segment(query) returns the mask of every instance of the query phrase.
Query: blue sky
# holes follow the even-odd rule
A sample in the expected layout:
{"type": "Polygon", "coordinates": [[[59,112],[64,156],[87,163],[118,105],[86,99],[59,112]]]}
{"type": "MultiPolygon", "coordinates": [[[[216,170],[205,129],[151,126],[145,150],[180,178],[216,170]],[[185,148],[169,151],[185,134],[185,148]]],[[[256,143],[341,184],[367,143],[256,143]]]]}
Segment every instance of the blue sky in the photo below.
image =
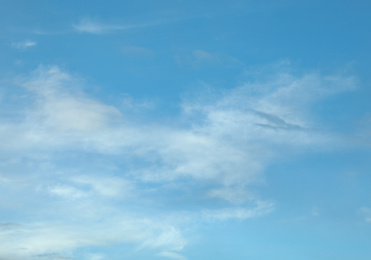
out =
{"type": "Polygon", "coordinates": [[[72,260],[213,259],[286,260],[369,259],[371,255],[371,177],[370,173],[371,115],[371,69],[370,3],[366,1],[178,1],[40,1],[0,0],[0,258],[4,260],[72,260]]]}

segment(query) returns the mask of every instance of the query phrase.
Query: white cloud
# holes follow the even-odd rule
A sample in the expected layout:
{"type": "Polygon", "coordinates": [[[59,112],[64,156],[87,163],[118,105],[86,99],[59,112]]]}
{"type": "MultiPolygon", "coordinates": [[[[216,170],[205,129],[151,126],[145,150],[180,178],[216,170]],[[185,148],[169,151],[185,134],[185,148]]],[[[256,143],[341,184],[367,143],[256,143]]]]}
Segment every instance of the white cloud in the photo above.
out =
{"type": "Polygon", "coordinates": [[[105,259],[105,256],[102,254],[89,254],[87,260],[101,260],[105,259]]]}
{"type": "Polygon", "coordinates": [[[255,198],[252,194],[243,187],[234,186],[232,187],[226,187],[215,189],[210,190],[208,194],[209,197],[222,199],[234,204],[241,204],[249,200],[254,200],[255,198]]]}
{"type": "Polygon", "coordinates": [[[259,217],[267,214],[273,211],[274,209],[274,205],[272,202],[262,201],[258,201],[260,200],[256,201],[256,206],[253,208],[246,208],[238,207],[230,208],[226,208],[214,210],[205,210],[202,215],[202,217],[206,220],[223,220],[221,221],[232,219],[237,219],[242,220],[246,219],[259,217]]]}
{"type": "Polygon", "coordinates": [[[150,26],[148,25],[143,25],[145,24],[139,25],[140,24],[134,25],[118,25],[101,23],[96,21],[94,21],[88,18],[84,18],[78,23],[73,25],[73,27],[77,32],[84,33],[96,34],[111,33],[117,31],[125,30],[135,28],[147,26],[150,26]]]}
{"type": "MultiPolygon", "coordinates": [[[[330,147],[339,140],[323,131],[317,131],[317,119],[309,112],[316,101],[329,95],[354,88],[354,79],[350,77],[309,74],[298,76],[277,73],[268,80],[250,82],[238,88],[211,97],[183,100],[183,113],[174,119],[175,123],[158,122],[154,119],[130,120],[130,108],[123,112],[84,93],[81,89],[82,81],[56,67],[41,67],[30,76],[17,79],[17,83],[24,87],[24,104],[18,107],[16,119],[0,116],[0,158],[15,160],[12,167],[19,177],[29,176],[21,188],[19,182],[10,182],[8,189],[22,190],[25,195],[17,200],[37,200],[38,206],[29,210],[27,203],[21,203],[22,215],[26,208],[39,218],[39,223],[24,223],[19,227],[0,230],[0,258],[11,256],[24,260],[31,255],[72,251],[82,247],[126,243],[135,243],[141,248],[156,250],[164,257],[183,259],[179,252],[188,244],[181,227],[191,221],[222,221],[236,219],[242,220],[262,216],[274,210],[274,203],[264,200],[249,191],[249,185],[264,181],[264,169],[275,158],[306,150],[330,147]],[[209,206],[200,206],[199,210],[191,210],[185,206],[180,210],[184,219],[179,217],[179,211],[171,207],[165,214],[157,205],[167,206],[183,195],[190,204],[199,205],[201,200],[208,200],[209,206]],[[217,204],[215,200],[222,200],[224,204],[217,204]],[[132,200],[119,200],[128,197],[132,200]]],[[[1,175],[0,184],[8,182],[11,172],[7,175],[1,175]]],[[[5,163],[1,169],[10,169],[5,163]]]]}
{"type": "Polygon", "coordinates": [[[78,248],[90,246],[101,246],[112,243],[140,243],[140,241],[149,241],[141,245],[144,247],[157,248],[168,250],[178,250],[183,247],[183,241],[179,234],[175,232],[173,227],[142,219],[124,218],[120,219],[112,217],[106,216],[109,221],[99,222],[91,222],[87,221],[77,224],[59,224],[43,223],[24,225],[9,230],[0,230],[0,258],[7,256],[17,257],[20,259],[28,259],[29,256],[35,255],[50,254],[56,252],[67,252],[78,248]]]}
{"type": "Polygon", "coordinates": [[[121,194],[127,194],[133,189],[131,184],[121,178],[110,177],[82,176],[76,176],[78,177],[73,177],[72,180],[75,183],[85,185],[92,187],[92,189],[98,193],[103,196],[111,196],[109,197],[117,196],[121,194]]]}
{"type": "Polygon", "coordinates": [[[220,53],[213,53],[208,51],[197,49],[190,52],[191,53],[181,54],[177,54],[175,57],[176,62],[180,64],[188,64],[197,67],[205,65],[213,65],[234,66],[239,66],[243,65],[243,62],[242,62],[236,58],[220,53]]]}
{"type": "Polygon", "coordinates": [[[70,83],[74,84],[70,76],[62,72],[57,67],[53,67],[44,71],[41,67],[37,72],[35,80],[25,83],[25,87],[33,92],[38,94],[38,97],[34,112],[29,120],[38,120],[42,119],[43,126],[58,131],[72,131],[87,132],[102,128],[107,124],[111,117],[120,116],[119,112],[116,108],[102,104],[90,98],[86,98],[83,94],[75,97],[76,93],[72,94],[62,87],[70,83]]]}
{"type": "Polygon", "coordinates": [[[159,255],[165,257],[173,259],[181,260],[185,260],[188,259],[183,256],[177,253],[168,251],[164,251],[160,253],[159,254],[159,255]]]}
{"type": "Polygon", "coordinates": [[[65,186],[57,185],[59,186],[49,187],[49,192],[58,196],[59,196],[71,199],[76,199],[80,198],[85,197],[88,195],[82,191],[70,186],[65,186]]]}
{"type": "Polygon", "coordinates": [[[319,211],[317,207],[313,207],[311,212],[313,217],[318,217],[320,215],[319,211]]]}
{"type": "MultiPolygon", "coordinates": [[[[228,163],[217,163],[220,159],[227,160],[236,165],[242,164],[247,160],[252,159],[247,168],[254,168],[256,172],[261,168],[256,157],[266,149],[259,151],[269,144],[280,143],[287,144],[316,145],[326,140],[323,135],[311,130],[315,127],[313,120],[308,115],[307,110],[308,102],[326,93],[338,91],[352,85],[351,79],[345,78],[332,79],[322,78],[318,75],[305,76],[301,78],[286,75],[286,80],[278,79],[279,83],[275,82],[268,82],[262,87],[263,91],[253,98],[248,92],[251,88],[255,88],[256,84],[246,85],[208,104],[201,104],[190,101],[184,102],[185,120],[198,118],[189,129],[167,127],[153,124],[150,132],[142,123],[134,125],[130,122],[125,121],[125,116],[116,108],[102,103],[74,90],[79,83],[69,75],[61,71],[56,66],[48,69],[40,68],[30,80],[25,81],[21,84],[35,94],[32,107],[25,114],[27,129],[20,129],[26,136],[32,133],[32,137],[38,139],[37,132],[44,138],[50,136],[52,142],[62,138],[63,143],[73,145],[77,138],[84,134],[86,140],[90,146],[99,147],[104,154],[104,148],[116,150],[119,146],[127,146],[132,150],[134,145],[136,154],[153,153],[170,166],[171,160],[178,165],[174,172],[191,174],[197,171],[203,171],[203,178],[213,174],[207,167],[217,168],[227,167],[228,163]],[[276,90],[263,89],[275,84],[276,90]],[[46,132],[53,129],[53,136],[46,132]],[[328,86],[334,82],[336,86],[328,86]],[[217,167],[214,164],[223,164],[217,167]]],[[[38,146],[45,145],[38,142],[38,146]]],[[[6,127],[12,127],[9,123],[6,127]]]]}
{"type": "Polygon", "coordinates": [[[122,52],[126,55],[131,56],[148,57],[153,57],[155,52],[150,49],[138,46],[123,46],[122,48],[122,52]]]}
{"type": "MultiPolygon", "coordinates": [[[[80,83],[54,66],[48,69],[40,68],[30,79],[23,81],[22,85],[35,94],[33,104],[25,113],[25,121],[20,124],[3,124],[1,131],[6,136],[3,140],[3,149],[9,150],[26,148],[57,150],[72,149],[78,152],[93,151],[105,154],[120,154],[127,158],[134,158],[143,162],[131,170],[137,179],[154,182],[172,181],[185,176],[203,180],[212,180],[222,185],[243,187],[249,183],[261,180],[261,174],[266,164],[272,157],[279,156],[278,145],[284,145],[287,151],[328,145],[334,142],[334,137],[320,131],[316,131],[315,121],[309,113],[310,107],[317,99],[330,94],[354,88],[354,79],[340,76],[323,77],[316,74],[305,75],[300,77],[284,74],[265,82],[250,83],[205,103],[191,100],[185,101],[183,105],[184,110],[183,121],[189,120],[190,125],[187,129],[151,123],[151,130],[143,123],[134,123],[125,121],[125,115],[113,106],[106,105],[79,92],[73,90],[80,83]]],[[[102,186],[95,185],[95,189],[103,192],[102,186]]],[[[232,200],[230,195],[225,195],[226,200],[232,200]]]]}
{"type": "Polygon", "coordinates": [[[211,61],[217,61],[219,60],[217,56],[211,54],[211,53],[201,50],[194,50],[193,53],[192,53],[196,61],[196,62],[211,61]]]}
{"type": "Polygon", "coordinates": [[[72,257],[61,255],[63,254],[50,253],[46,253],[48,254],[40,254],[33,257],[36,257],[40,259],[44,259],[61,260],[69,260],[73,259],[72,257]]]}
{"type": "Polygon", "coordinates": [[[37,42],[36,41],[26,40],[25,41],[21,41],[17,42],[11,44],[11,46],[17,49],[24,50],[28,49],[29,48],[37,45],[37,42]]]}
{"type": "MultiPolygon", "coordinates": [[[[53,149],[53,147],[66,148],[79,144],[83,148],[92,144],[93,146],[101,144],[99,149],[104,149],[104,140],[106,135],[111,135],[112,139],[107,141],[114,142],[115,129],[111,126],[122,120],[122,116],[118,109],[111,106],[105,105],[85,95],[77,89],[78,85],[78,81],[72,78],[67,74],[61,71],[56,67],[52,67],[47,69],[39,68],[30,79],[24,81],[20,80],[19,83],[29,91],[30,105],[19,112],[23,120],[22,122],[13,123],[5,120],[0,127],[4,143],[3,150],[9,152],[13,150],[20,152],[30,149],[53,149]]],[[[128,133],[120,132],[124,135],[128,133]]]]}
{"type": "Polygon", "coordinates": [[[371,209],[366,207],[362,207],[361,210],[361,211],[365,217],[365,221],[367,222],[371,222],[371,209]]]}
{"type": "Polygon", "coordinates": [[[142,247],[157,248],[166,246],[172,251],[178,251],[183,249],[186,243],[180,231],[174,227],[170,226],[165,228],[167,229],[158,234],[158,236],[147,239],[142,245],[142,247]]]}

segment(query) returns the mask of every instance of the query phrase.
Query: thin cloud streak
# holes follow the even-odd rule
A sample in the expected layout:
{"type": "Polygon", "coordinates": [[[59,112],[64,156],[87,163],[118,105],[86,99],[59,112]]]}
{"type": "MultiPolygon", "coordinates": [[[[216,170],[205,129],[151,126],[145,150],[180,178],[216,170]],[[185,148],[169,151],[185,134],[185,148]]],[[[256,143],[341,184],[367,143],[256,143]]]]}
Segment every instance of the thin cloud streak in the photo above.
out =
{"type": "Polygon", "coordinates": [[[22,228],[16,228],[6,231],[0,230],[0,258],[7,255],[25,259],[33,255],[49,254],[55,252],[64,252],[73,250],[81,247],[119,243],[126,243],[147,241],[143,243],[143,248],[164,248],[170,250],[177,250],[183,247],[183,242],[179,234],[174,234],[174,228],[143,219],[124,219],[112,221],[111,216],[111,222],[97,223],[88,222],[77,225],[71,224],[62,224],[42,223],[22,226],[22,228]],[[49,237],[53,237],[52,241],[49,237]]]}
{"type": "Polygon", "coordinates": [[[83,18],[85,19],[81,19],[79,23],[73,25],[74,30],[80,33],[87,33],[99,35],[98,34],[112,33],[114,32],[127,30],[136,28],[154,26],[159,25],[164,23],[162,22],[158,22],[139,24],[124,25],[112,24],[108,24],[95,21],[92,20],[88,18],[83,18]]]}
{"type": "Polygon", "coordinates": [[[20,50],[24,50],[28,49],[37,45],[37,42],[36,41],[26,40],[25,41],[21,41],[17,42],[11,44],[12,47],[20,50]]]}
{"type": "Polygon", "coordinates": [[[256,207],[251,209],[238,207],[239,208],[227,208],[215,210],[207,210],[203,212],[202,217],[206,220],[214,220],[223,221],[231,219],[245,220],[247,219],[260,217],[266,215],[270,213],[274,210],[274,204],[270,202],[260,201],[258,201],[256,207]]]}

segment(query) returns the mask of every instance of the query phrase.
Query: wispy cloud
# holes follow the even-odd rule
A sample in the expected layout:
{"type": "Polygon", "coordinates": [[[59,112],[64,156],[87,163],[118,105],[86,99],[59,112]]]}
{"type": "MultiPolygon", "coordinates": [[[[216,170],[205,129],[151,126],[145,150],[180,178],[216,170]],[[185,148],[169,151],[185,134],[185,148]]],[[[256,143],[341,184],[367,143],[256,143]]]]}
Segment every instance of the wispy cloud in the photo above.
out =
{"type": "Polygon", "coordinates": [[[108,222],[99,224],[99,223],[86,222],[85,224],[81,223],[78,225],[69,224],[59,225],[48,223],[28,225],[8,231],[0,231],[0,255],[1,259],[5,255],[26,259],[32,256],[54,254],[53,252],[66,252],[81,247],[99,245],[103,245],[108,243],[137,242],[149,240],[153,240],[155,244],[151,245],[145,245],[145,247],[168,248],[175,248],[182,247],[182,244],[178,244],[178,238],[172,236],[173,232],[172,227],[167,228],[164,226],[160,226],[156,223],[144,220],[122,219],[119,221],[115,220],[110,226],[108,222]]]}
{"type": "Polygon", "coordinates": [[[73,27],[77,32],[84,33],[96,34],[113,33],[111,32],[126,30],[141,27],[145,27],[155,25],[155,23],[151,24],[133,24],[129,25],[111,24],[104,23],[96,21],[93,20],[88,18],[84,18],[79,21],[79,23],[73,25],[73,27]]]}
{"type": "Polygon", "coordinates": [[[9,124],[5,125],[3,131],[7,131],[8,136],[4,141],[3,149],[32,147],[36,150],[45,147],[52,150],[75,149],[79,151],[94,151],[105,154],[121,154],[143,160],[145,167],[132,169],[137,178],[148,181],[171,181],[183,176],[188,176],[198,179],[215,180],[224,185],[244,185],[257,180],[266,162],[271,156],[275,156],[274,145],[298,146],[307,147],[328,144],[333,138],[315,130],[315,123],[308,113],[309,105],[322,96],[353,88],[353,80],[341,76],[323,77],[315,74],[296,77],[289,75],[280,75],[271,82],[247,84],[207,103],[190,100],[185,101],[182,105],[184,111],[182,121],[191,120],[189,128],[173,128],[169,126],[152,124],[150,133],[143,123],[134,124],[124,120],[125,115],[114,107],[107,105],[78,93],[74,93],[63,87],[76,83],[69,75],[54,67],[49,69],[40,68],[31,80],[22,83],[28,90],[38,95],[33,106],[26,111],[24,124],[20,125],[9,124]],[[8,132],[14,127],[13,133],[23,132],[22,138],[8,132]],[[260,93],[248,93],[258,87],[260,93]]]}
{"type": "Polygon", "coordinates": [[[222,53],[213,53],[208,51],[197,49],[190,52],[175,55],[175,61],[179,64],[184,65],[182,64],[190,65],[195,67],[219,65],[228,66],[239,66],[243,65],[243,62],[242,62],[236,58],[230,56],[222,53]]]}
{"type": "Polygon", "coordinates": [[[122,51],[125,55],[130,56],[151,57],[155,56],[154,55],[154,52],[150,49],[138,46],[123,46],[122,49],[122,51]]]}
{"type": "Polygon", "coordinates": [[[71,199],[75,199],[85,197],[88,195],[86,193],[71,186],[57,185],[56,186],[50,187],[49,186],[48,191],[52,194],[66,198],[71,199]]]}
{"type": "Polygon", "coordinates": [[[20,50],[24,50],[28,49],[37,45],[37,42],[36,41],[26,40],[25,41],[21,41],[12,43],[11,45],[12,47],[20,50]]]}
{"type": "Polygon", "coordinates": [[[82,81],[57,67],[41,67],[28,76],[18,77],[15,82],[22,87],[21,91],[27,101],[18,107],[17,118],[9,118],[0,113],[0,159],[13,163],[1,165],[0,179],[8,180],[0,183],[3,198],[14,197],[19,206],[0,204],[5,209],[11,208],[20,219],[28,211],[38,221],[22,221],[20,226],[4,225],[0,230],[0,258],[12,257],[26,260],[31,255],[57,254],[67,251],[72,252],[82,247],[126,243],[136,243],[138,247],[157,251],[161,256],[177,259],[184,259],[181,252],[188,242],[182,228],[188,223],[223,221],[234,219],[243,220],[262,216],[274,211],[274,203],[250,192],[249,185],[264,182],[264,171],[274,158],[318,147],[325,148],[337,143],[336,137],[323,131],[317,131],[316,117],[310,113],[311,107],[320,99],[339,92],[353,89],[355,84],[353,78],[340,75],[324,76],[317,74],[305,74],[297,76],[278,72],[268,80],[258,80],[213,96],[197,94],[197,98],[187,98],[180,104],[182,111],[173,121],[180,124],[161,122],[145,116],[146,120],[130,120],[130,109],[122,111],[84,93],[81,86],[82,81]],[[195,207],[183,206],[177,209],[169,206],[183,199],[195,207]],[[19,182],[14,180],[22,178],[27,181],[19,182]],[[201,202],[207,200],[207,206],[201,202]]]}
{"type": "Polygon", "coordinates": [[[105,259],[105,256],[102,254],[89,254],[87,258],[89,259],[87,260],[101,260],[105,259]]]}
{"type": "Polygon", "coordinates": [[[244,208],[240,207],[230,208],[226,208],[214,210],[205,210],[202,215],[206,220],[219,220],[238,219],[242,220],[252,218],[254,218],[266,215],[274,210],[274,205],[272,202],[262,201],[258,201],[257,200],[255,208],[244,208]]]}
{"type": "Polygon", "coordinates": [[[43,259],[64,260],[69,260],[74,258],[69,257],[59,254],[48,253],[46,254],[41,254],[34,256],[41,259],[43,259]]]}
{"type": "Polygon", "coordinates": [[[365,221],[367,222],[371,222],[371,209],[367,207],[363,207],[362,206],[361,211],[365,217],[365,221]]]}
{"type": "Polygon", "coordinates": [[[159,255],[167,258],[181,260],[185,260],[188,259],[183,256],[179,254],[174,252],[164,251],[160,253],[159,254],[159,255]]]}

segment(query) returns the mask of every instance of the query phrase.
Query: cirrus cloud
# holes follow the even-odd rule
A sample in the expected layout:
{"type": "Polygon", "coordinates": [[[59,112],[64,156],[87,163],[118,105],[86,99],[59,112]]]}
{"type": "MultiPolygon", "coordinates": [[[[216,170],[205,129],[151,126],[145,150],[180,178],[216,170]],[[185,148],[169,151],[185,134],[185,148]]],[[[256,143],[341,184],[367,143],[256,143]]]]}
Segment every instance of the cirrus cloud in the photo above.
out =
{"type": "Polygon", "coordinates": [[[190,223],[225,221],[232,219],[244,220],[263,216],[273,211],[275,207],[274,202],[249,191],[250,185],[264,182],[264,170],[275,158],[320,147],[327,147],[338,142],[337,138],[318,129],[315,116],[310,113],[312,107],[318,100],[337,93],[354,89],[355,83],[354,78],[340,75],[323,76],[317,73],[298,75],[278,72],[268,80],[261,80],[248,83],[210,98],[197,97],[186,99],[180,105],[182,112],[173,120],[182,124],[159,122],[149,117],[141,121],[130,120],[130,110],[121,111],[115,107],[90,96],[81,90],[81,80],[55,66],[51,67],[40,67],[29,76],[19,77],[16,81],[27,100],[17,111],[17,119],[8,118],[0,114],[0,157],[5,163],[1,165],[0,185],[3,197],[10,197],[18,193],[18,206],[0,204],[0,208],[5,211],[13,211],[22,224],[0,229],[0,257],[7,259],[27,259],[33,255],[40,255],[72,253],[87,246],[101,246],[113,244],[134,243],[141,249],[157,250],[160,256],[176,259],[185,259],[181,252],[188,243],[183,227],[190,223]],[[175,208],[171,206],[183,200],[189,203],[175,208]],[[34,217],[27,220],[21,218],[25,211],[34,217]]]}

